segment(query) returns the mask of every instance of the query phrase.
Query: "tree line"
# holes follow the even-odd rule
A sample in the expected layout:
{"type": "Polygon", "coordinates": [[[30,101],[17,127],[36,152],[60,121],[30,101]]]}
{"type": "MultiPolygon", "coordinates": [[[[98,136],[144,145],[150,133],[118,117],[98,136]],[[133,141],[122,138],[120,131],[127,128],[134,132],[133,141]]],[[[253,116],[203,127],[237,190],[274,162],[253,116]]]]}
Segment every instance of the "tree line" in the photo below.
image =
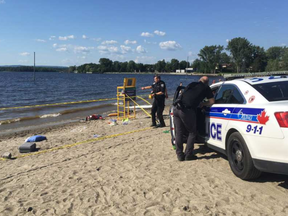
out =
{"type": "MultiPolygon", "coordinates": [[[[32,66],[1,66],[0,69],[0,73],[2,70],[2,72],[6,71],[13,72],[32,72],[34,71],[34,67],[32,66]]],[[[35,67],[35,72],[68,72],[68,67],[35,67]]]]}
{"type": "Polygon", "coordinates": [[[229,41],[227,47],[222,46],[218,45],[210,46],[206,46],[200,50],[198,56],[200,57],[193,62],[192,66],[196,71],[208,73],[225,72],[251,72],[274,71],[279,71],[288,70],[288,47],[284,46],[275,46],[271,47],[266,50],[263,47],[257,46],[251,43],[245,38],[238,37],[233,39],[229,41]],[[228,51],[229,55],[225,52],[228,51]]]}
{"type": "Polygon", "coordinates": [[[77,71],[79,73],[94,73],[117,72],[156,72],[154,71],[163,72],[174,72],[178,69],[182,69],[184,70],[185,68],[190,66],[189,62],[185,61],[180,61],[176,59],[172,59],[169,63],[164,60],[159,61],[155,64],[149,64],[137,63],[133,60],[126,62],[113,61],[107,58],[100,58],[99,63],[99,64],[92,63],[80,65],[79,67],[73,66],[69,67],[69,72],[73,72],[77,71]]]}
{"type": "Polygon", "coordinates": [[[116,72],[176,72],[177,69],[183,70],[186,68],[192,67],[194,72],[208,73],[243,72],[281,71],[288,70],[288,47],[284,46],[273,46],[266,50],[262,47],[253,44],[245,38],[237,37],[229,41],[227,47],[218,45],[206,46],[199,51],[198,58],[191,64],[186,61],[180,61],[176,59],[169,61],[161,60],[154,64],[147,64],[137,63],[132,60],[128,62],[113,61],[107,58],[102,58],[99,60],[99,64],[92,63],[80,65],[79,67],[73,66],[69,67],[68,72],[88,73],[87,72],[93,73],[116,72]]]}

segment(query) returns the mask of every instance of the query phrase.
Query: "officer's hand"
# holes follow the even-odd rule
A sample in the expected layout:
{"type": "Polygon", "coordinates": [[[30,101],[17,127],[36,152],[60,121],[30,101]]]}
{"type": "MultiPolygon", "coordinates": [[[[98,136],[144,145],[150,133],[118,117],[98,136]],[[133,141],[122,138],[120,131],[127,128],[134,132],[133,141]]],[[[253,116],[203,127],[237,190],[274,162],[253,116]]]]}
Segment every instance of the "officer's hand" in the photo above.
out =
{"type": "Polygon", "coordinates": [[[140,88],[143,90],[146,88],[142,87],[140,88]]]}

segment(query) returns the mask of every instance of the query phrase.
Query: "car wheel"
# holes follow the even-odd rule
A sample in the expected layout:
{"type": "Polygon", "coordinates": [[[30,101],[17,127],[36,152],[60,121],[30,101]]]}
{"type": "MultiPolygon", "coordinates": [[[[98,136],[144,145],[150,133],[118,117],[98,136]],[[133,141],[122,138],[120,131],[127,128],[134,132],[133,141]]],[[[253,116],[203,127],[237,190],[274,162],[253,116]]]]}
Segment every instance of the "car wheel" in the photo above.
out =
{"type": "Polygon", "coordinates": [[[243,138],[238,132],[233,132],[230,136],[228,140],[227,149],[227,154],[229,162],[231,169],[236,176],[244,180],[249,180],[258,178],[261,174],[261,171],[257,170],[254,166],[252,159],[246,144],[243,138]]]}

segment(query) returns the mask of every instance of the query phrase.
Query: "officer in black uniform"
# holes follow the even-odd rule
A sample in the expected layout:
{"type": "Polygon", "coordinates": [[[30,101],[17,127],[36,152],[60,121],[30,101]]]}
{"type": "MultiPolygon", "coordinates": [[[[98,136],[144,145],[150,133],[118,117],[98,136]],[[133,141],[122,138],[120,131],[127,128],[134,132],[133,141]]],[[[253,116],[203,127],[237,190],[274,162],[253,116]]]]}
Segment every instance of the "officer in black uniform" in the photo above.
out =
{"type": "Polygon", "coordinates": [[[176,134],[176,151],[177,157],[179,161],[190,160],[196,159],[193,153],[195,140],[197,131],[196,124],[196,111],[198,106],[202,107],[211,105],[215,102],[212,91],[208,85],[208,80],[209,82],[207,75],[200,78],[199,82],[193,82],[188,85],[185,89],[182,95],[182,108],[174,108],[174,118],[176,134]],[[185,131],[188,131],[189,133],[187,140],[187,146],[186,144],[185,155],[183,149],[183,135],[185,131]],[[202,102],[205,97],[209,100],[206,102],[202,102]]]}
{"type": "Polygon", "coordinates": [[[152,89],[152,91],[151,96],[154,97],[154,98],[153,104],[151,109],[152,121],[152,125],[150,126],[157,127],[164,127],[166,126],[163,118],[163,112],[165,105],[165,97],[167,97],[166,85],[164,81],[162,81],[159,75],[155,75],[154,78],[154,83],[150,86],[143,87],[141,88],[142,90],[147,89],[152,89]],[[156,118],[155,116],[156,112],[160,123],[159,125],[156,125],[156,118]]]}

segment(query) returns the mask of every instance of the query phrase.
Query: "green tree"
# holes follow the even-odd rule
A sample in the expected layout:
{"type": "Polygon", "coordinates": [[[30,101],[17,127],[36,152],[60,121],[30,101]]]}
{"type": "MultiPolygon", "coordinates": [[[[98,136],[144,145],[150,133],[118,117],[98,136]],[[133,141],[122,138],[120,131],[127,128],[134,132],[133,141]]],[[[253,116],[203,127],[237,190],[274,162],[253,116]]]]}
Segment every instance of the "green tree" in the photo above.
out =
{"type": "Polygon", "coordinates": [[[214,73],[216,72],[216,68],[217,66],[219,67],[221,55],[221,53],[223,50],[224,49],[223,46],[219,46],[213,45],[215,46],[206,46],[202,49],[201,49],[199,54],[198,55],[203,62],[205,63],[207,68],[209,72],[214,73]]]}
{"type": "Polygon", "coordinates": [[[143,63],[138,63],[137,65],[136,63],[136,68],[138,72],[142,72],[146,71],[146,69],[143,63]]]}
{"type": "Polygon", "coordinates": [[[223,64],[229,64],[231,62],[231,58],[230,57],[226,52],[222,52],[220,56],[220,62],[221,66],[223,64]]]}
{"type": "Polygon", "coordinates": [[[171,69],[173,72],[177,72],[175,71],[180,68],[179,61],[176,59],[171,59],[171,69]]]}
{"type": "Polygon", "coordinates": [[[233,38],[233,39],[229,41],[227,48],[228,51],[230,51],[232,58],[233,61],[236,66],[237,73],[238,73],[242,70],[243,71],[245,71],[248,63],[249,63],[251,56],[251,50],[252,44],[245,38],[237,37],[239,38],[233,38]]]}
{"type": "Polygon", "coordinates": [[[114,61],[113,64],[113,70],[116,72],[120,72],[121,66],[121,65],[119,61],[114,61]]]}
{"type": "Polygon", "coordinates": [[[285,47],[282,59],[282,70],[288,70],[288,48],[286,47],[285,47]]]}
{"type": "Polygon", "coordinates": [[[173,71],[172,68],[171,62],[166,62],[165,69],[165,71],[169,72],[173,71]]]}
{"type": "Polygon", "coordinates": [[[263,47],[262,48],[258,46],[252,46],[252,63],[250,67],[250,70],[254,72],[258,72],[265,71],[265,68],[267,64],[267,58],[266,53],[263,47]]]}
{"type": "Polygon", "coordinates": [[[162,61],[158,61],[155,65],[155,67],[156,71],[160,72],[164,72],[165,70],[166,63],[164,59],[162,61]]]}
{"type": "Polygon", "coordinates": [[[269,59],[266,67],[266,71],[279,71],[279,60],[275,59],[277,60],[274,60],[270,59],[270,61],[269,59]]]}
{"type": "Polygon", "coordinates": [[[76,65],[74,66],[70,66],[68,69],[68,73],[74,73],[72,72],[76,71],[77,68],[76,65]]]}
{"type": "Polygon", "coordinates": [[[112,70],[112,65],[113,63],[110,59],[106,58],[100,58],[99,62],[100,66],[100,72],[108,72],[112,70]]]}
{"type": "Polygon", "coordinates": [[[189,68],[189,62],[182,60],[179,64],[180,69],[184,69],[189,68]]]}
{"type": "Polygon", "coordinates": [[[285,51],[285,48],[277,46],[272,46],[274,47],[270,47],[266,52],[268,60],[281,60],[282,57],[285,51]]]}
{"type": "Polygon", "coordinates": [[[127,70],[130,72],[134,72],[136,69],[136,63],[132,60],[131,59],[128,63],[127,70]]]}
{"type": "Polygon", "coordinates": [[[120,71],[121,72],[127,72],[128,71],[127,67],[128,69],[128,62],[121,62],[120,66],[121,64],[120,71]]]}
{"type": "Polygon", "coordinates": [[[199,59],[195,59],[192,64],[191,67],[192,67],[194,71],[199,72],[207,73],[209,71],[209,67],[208,69],[207,64],[199,59]]]}

